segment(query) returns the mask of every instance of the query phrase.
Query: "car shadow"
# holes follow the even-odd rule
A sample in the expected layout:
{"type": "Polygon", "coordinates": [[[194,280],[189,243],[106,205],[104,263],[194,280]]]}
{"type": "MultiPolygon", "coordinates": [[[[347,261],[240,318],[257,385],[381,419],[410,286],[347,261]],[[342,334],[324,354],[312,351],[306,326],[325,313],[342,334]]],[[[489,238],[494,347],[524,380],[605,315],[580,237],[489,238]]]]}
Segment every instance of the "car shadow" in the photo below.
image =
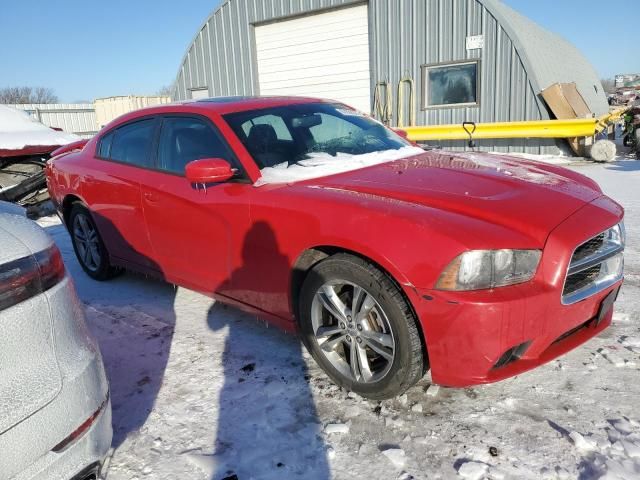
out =
{"type": "MultiPolygon", "coordinates": [[[[112,411],[113,438],[112,446],[117,449],[132,432],[138,431],[145,423],[153,408],[161,386],[169,357],[176,318],[174,307],[176,288],[160,279],[128,272],[106,282],[95,281],[84,272],[75,255],[69,233],[63,224],[46,227],[60,249],[67,269],[73,279],[80,301],[84,304],[88,324],[99,345],[109,382],[112,411]],[[125,296],[121,292],[131,292],[125,296]]],[[[109,220],[101,216],[99,221],[112,225],[111,233],[119,236],[119,241],[127,242],[109,220]]]]}
{"type": "MultiPolygon", "coordinates": [[[[265,335],[254,327],[251,333],[246,325],[221,312],[226,307],[216,302],[208,313],[208,325],[215,332],[227,329],[223,358],[224,370],[224,385],[219,396],[219,411],[214,449],[216,468],[211,480],[255,478],[298,478],[308,480],[323,480],[331,478],[326,449],[321,433],[322,429],[311,390],[302,345],[298,337],[278,331],[276,335],[265,335]],[[289,367],[284,375],[278,366],[284,364],[289,367]]],[[[269,273],[246,265],[256,244],[269,256],[269,267],[277,270],[290,268],[288,258],[280,252],[275,234],[267,223],[257,221],[246,234],[242,249],[243,264],[220,286],[219,291],[234,290],[238,279],[242,280],[242,290],[255,290],[268,297],[270,293],[257,285],[265,285],[263,275],[268,277],[269,273]]]]}

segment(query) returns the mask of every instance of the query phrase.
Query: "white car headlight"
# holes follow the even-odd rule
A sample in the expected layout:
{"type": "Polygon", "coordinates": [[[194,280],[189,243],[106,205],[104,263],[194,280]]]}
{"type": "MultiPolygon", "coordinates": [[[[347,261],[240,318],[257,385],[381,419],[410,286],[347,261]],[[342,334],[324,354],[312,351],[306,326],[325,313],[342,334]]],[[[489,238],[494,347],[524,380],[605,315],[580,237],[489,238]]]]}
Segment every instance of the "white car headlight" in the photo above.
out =
{"type": "Polygon", "coordinates": [[[541,256],[541,250],[477,250],[466,252],[460,255],[449,264],[442,273],[435,288],[442,290],[459,291],[479,290],[517,284],[531,280],[535,275],[541,256]]]}

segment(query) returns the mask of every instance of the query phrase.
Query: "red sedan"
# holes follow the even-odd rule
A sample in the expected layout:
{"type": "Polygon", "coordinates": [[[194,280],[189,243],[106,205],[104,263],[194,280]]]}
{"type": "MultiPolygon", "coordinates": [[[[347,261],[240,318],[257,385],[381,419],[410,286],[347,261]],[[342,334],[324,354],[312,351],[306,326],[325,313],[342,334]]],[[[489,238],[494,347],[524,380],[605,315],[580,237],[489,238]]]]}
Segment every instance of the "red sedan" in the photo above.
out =
{"type": "Polygon", "coordinates": [[[429,368],[435,383],[459,387],[500,380],[535,367],[585,342],[611,324],[613,303],[623,280],[624,209],[604,195],[596,183],[581,175],[555,166],[479,153],[426,152],[367,116],[336,102],[296,98],[221,98],[149,108],[119,117],[85,145],[60,149],[46,170],[50,194],[69,230],[78,259],[89,277],[105,281],[125,268],[159,276],[172,283],[194,289],[268,319],[285,329],[296,330],[318,363],[336,383],[369,398],[380,399],[398,395],[419,380],[429,368]]]}

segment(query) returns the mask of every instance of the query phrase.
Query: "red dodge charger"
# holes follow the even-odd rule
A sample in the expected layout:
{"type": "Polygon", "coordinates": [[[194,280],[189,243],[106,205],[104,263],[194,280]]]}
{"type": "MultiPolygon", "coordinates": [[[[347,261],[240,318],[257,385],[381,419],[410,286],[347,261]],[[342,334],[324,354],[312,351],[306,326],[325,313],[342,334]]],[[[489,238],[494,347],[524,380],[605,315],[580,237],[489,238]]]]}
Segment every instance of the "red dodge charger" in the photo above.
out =
{"type": "Polygon", "coordinates": [[[613,305],[622,282],[624,241],[623,210],[585,176],[555,166],[489,154],[425,151],[369,117],[338,102],[313,99],[233,97],[164,105],[130,113],[109,124],[92,140],[60,149],[46,169],[50,194],[69,230],[79,262],[89,276],[99,281],[111,278],[126,267],[205,293],[299,333],[315,360],[338,385],[375,400],[396,396],[414,384],[430,369],[434,383],[460,387],[500,380],[541,365],[597,335],[611,323],[613,305]]]}

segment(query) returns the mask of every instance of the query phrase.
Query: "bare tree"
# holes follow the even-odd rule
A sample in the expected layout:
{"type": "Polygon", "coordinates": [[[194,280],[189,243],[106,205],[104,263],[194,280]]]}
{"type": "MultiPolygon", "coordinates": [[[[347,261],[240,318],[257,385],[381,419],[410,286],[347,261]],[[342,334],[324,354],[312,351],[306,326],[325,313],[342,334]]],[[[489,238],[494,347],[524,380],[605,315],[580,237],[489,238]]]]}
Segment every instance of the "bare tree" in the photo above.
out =
{"type": "Polygon", "coordinates": [[[156,93],[159,96],[167,96],[171,97],[173,92],[173,85],[165,85],[160,88],[156,93]]]}
{"type": "Polygon", "coordinates": [[[606,79],[601,79],[602,86],[605,93],[610,94],[615,93],[616,89],[615,84],[615,80],[611,78],[604,78],[606,79]]]}
{"type": "Polygon", "coordinates": [[[57,96],[51,88],[38,87],[34,89],[33,94],[34,103],[47,104],[60,102],[57,96]]]}
{"type": "Polygon", "coordinates": [[[0,104],[44,104],[57,103],[58,99],[53,90],[49,88],[41,87],[31,88],[33,87],[9,87],[0,89],[0,104]]]}

